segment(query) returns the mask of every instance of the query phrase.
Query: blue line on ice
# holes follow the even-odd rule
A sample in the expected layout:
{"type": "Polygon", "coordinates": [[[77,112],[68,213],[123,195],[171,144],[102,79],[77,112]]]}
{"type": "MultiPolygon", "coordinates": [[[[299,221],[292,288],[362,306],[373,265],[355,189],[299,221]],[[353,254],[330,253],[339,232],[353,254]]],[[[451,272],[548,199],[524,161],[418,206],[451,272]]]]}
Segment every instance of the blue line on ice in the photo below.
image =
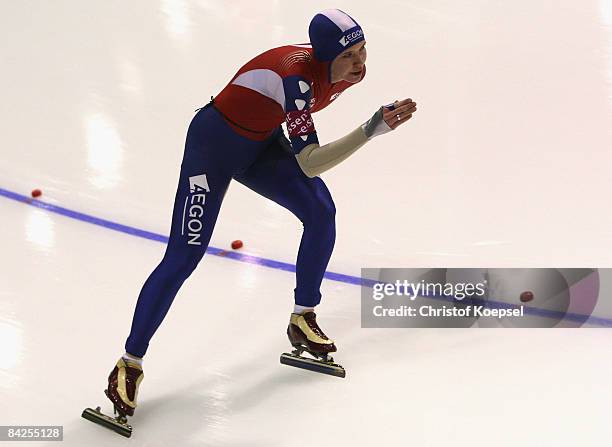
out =
{"type": "MultiPolygon", "coordinates": [[[[131,235],[167,244],[168,237],[155,233],[114,222],[55,205],[1,188],[0,195],[13,200],[46,210],[60,215],[131,235]]],[[[209,246],[207,250],[208,254],[285,271],[295,272],[295,265],[274,260],[221,249],[209,246]]],[[[325,272],[326,279],[347,284],[371,286],[378,281],[334,272],[325,272]]],[[[536,315],[553,318],[560,318],[560,312],[524,306],[525,314],[536,315]]],[[[588,324],[605,327],[612,327],[612,319],[598,317],[591,315],[588,319],[588,324]]],[[[584,315],[567,313],[563,315],[563,319],[574,321],[584,321],[584,315]]],[[[488,301],[487,304],[491,307],[506,308],[514,306],[503,302],[488,301]]],[[[449,297],[433,297],[429,299],[440,299],[449,301],[449,297]]]]}

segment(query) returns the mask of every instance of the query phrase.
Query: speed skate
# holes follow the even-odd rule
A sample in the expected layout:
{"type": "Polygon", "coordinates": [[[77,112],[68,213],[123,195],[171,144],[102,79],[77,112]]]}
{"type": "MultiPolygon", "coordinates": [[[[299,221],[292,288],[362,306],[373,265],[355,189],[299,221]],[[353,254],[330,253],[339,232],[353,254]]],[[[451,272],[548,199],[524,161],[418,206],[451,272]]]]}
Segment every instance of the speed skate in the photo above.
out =
{"type": "Polygon", "coordinates": [[[346,375],[345,369],[341,365],[334,363],[334,359],[327,354],[318,355],[305,350],[305,348],[301,346],[296,346],[294,350],[290,353],[283,353],[280,357],[280,363],[283,364],[321,373],[332,375],[338,377],[344,378],[346,375]],[[309,358],[302,355],[303,352],[308,352],[315,358],[309,358]]]}
{"type": "Polygon", "coordinates": [[[344,378],[346,374],[345,369],[340,365],[335,363],[330,353],[337,351],[334,342],[325,335],[316,322],[316,314],[313,312],[307,312],[303,314],[292,313],[287,331],[288,338],[294,349],[291,353],[283,353],[280,358],[280,363],[308,370],[344,378]],[[312,358],[301,355],[305,352],[308,353],[312,358]]]}
{"type": "MultiPolygon", "coordinates": [[[[130,438],[132,433],[132,426],[127,423],[127,418],[125,415],[119,414],[115,417],[109,416],[101,412],[101,407],[97,406],[95,410],[91,408],[87,408],[83,411],[81,416],[86,419],[97,424],[110,429],[121,435],[130,438]]],[[[118,412],[115,408],[115,414],[118,412]]]]}
{"type": "Polygon", "coordinates": [[[101,407],[95,409],[87,408],[82,412],[82,417],[90,421],[110,429],[126,437],[130,437],[132,433],[132,427],[127,422],[127,416],[133,416],[136,406],[138,388],[144,377],[141,364],[129,358],[120,358],[108,377],[108,387],[103,391],[113,405],[115,417],[109,416],[101,412],[101,407]]]}

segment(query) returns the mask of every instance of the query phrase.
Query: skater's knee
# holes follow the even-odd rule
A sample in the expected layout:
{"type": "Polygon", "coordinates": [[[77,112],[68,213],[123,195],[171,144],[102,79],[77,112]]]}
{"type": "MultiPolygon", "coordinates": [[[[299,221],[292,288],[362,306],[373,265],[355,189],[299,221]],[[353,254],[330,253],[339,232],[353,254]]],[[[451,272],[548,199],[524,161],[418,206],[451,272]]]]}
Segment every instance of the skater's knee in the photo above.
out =
{"type": "Polygon", "coordinates": [[[318,225],[324,224],[329,225],[334,225],[335,221],[336,209],[333,200],[329,197],[317,195],[310,202],[307,213],[304,220],[304,224],[315,223],[318,225]]]}
{"type": "Polygon", "coordinates": [[[185,279],[191,275],[198,265],[204,255],[205,250],[198,250],[180,251],[168,249],[160,265],[160,267],[173,276],[185,279]]]}
{"type": "Polygon", "coordinates": [[[181,267],[182,271],[186,273],[186,276],[189,276],[196,268],[201,260],[203,256],[203,254],[199,254],[196,256],[190,256],[185,259],[181,267]]]}

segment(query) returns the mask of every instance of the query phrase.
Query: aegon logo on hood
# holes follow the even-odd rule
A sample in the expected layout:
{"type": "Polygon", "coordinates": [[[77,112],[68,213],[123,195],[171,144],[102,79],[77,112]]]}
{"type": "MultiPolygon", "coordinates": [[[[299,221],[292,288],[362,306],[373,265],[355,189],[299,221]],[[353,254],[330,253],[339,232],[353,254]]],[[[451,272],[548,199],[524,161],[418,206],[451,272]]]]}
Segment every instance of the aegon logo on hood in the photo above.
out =
{"type": "Polygon", "coordinates": [[[339,42],[344,48],[352,42],[362,37],[363,33],[362,29],[358,29],[358,30],[352,32],[342,37],[339,41],[339,42]]]}

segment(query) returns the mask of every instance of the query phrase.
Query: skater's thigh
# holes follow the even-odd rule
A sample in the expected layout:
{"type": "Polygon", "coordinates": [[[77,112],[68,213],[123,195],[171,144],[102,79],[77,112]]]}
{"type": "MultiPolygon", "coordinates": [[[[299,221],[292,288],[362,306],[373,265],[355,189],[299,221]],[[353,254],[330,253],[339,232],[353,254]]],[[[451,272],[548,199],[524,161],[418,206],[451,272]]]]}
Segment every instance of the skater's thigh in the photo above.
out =
{"type": "Polygon", "coordinates": [[[192,256],[203,256],[208,244],[220,210],[221,205],[231,179],[232,161],[223,156],[223,146],[224,142],[222,138],[204,140],[190,129],[187,139],[174,204],[168,251],[179,251],[183,254],[188,253],[192,256]]]}
{"type": "Polygon", "coordinates": [[[252,190],[284,207],[301,219],[307,214],[326,212],[335,212],[333,201],[330,193],[322,179],[318,177],[310,178],[304,174],[297,161],[294,154],[280,144],[275,142],[268,147],[253,164],[243,173],[233,178],[252,190]]]}

